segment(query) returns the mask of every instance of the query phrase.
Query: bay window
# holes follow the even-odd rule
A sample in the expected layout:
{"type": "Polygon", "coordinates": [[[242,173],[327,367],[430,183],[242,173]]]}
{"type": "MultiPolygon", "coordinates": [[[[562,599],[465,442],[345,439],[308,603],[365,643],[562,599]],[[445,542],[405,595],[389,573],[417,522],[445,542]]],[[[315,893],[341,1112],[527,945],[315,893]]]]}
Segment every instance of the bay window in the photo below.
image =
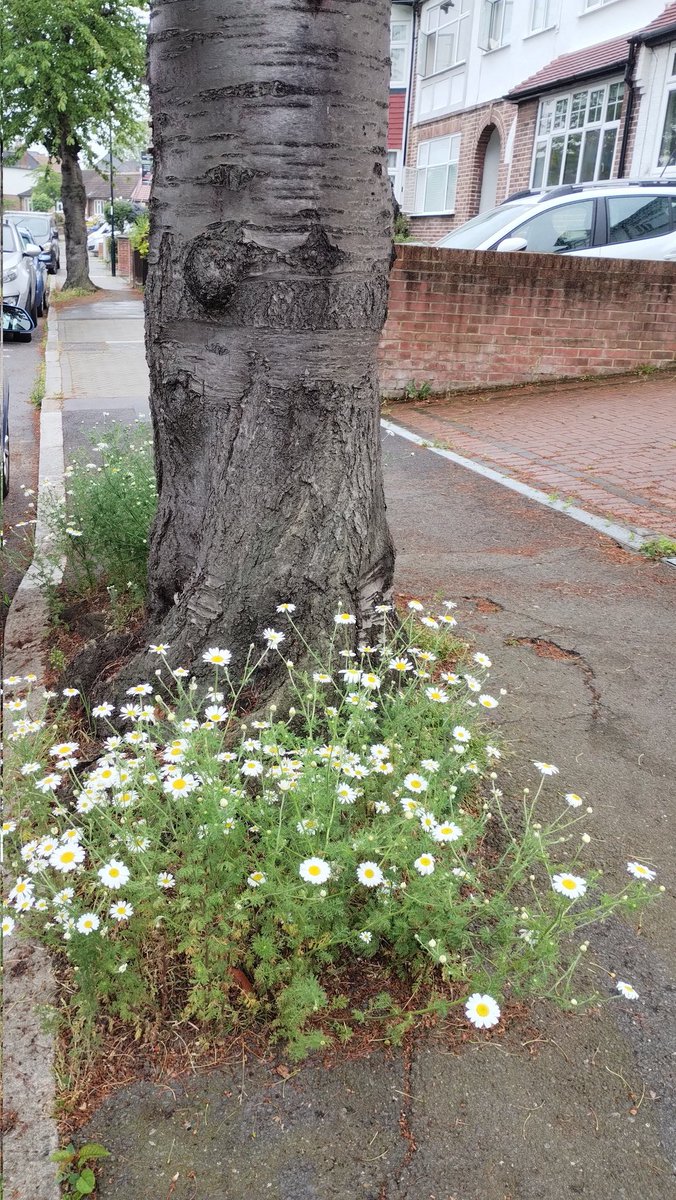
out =
{"type": "Polygon", "coordinates": [[[657,165],[661,168],[676,168],[676,53],[673,53],[671,65],[671,73],[667,88],[666,106],[659,149],[658,161],[657,165]]]}
{"type": "Polygon", "coordinates": [[[541,100],[538,115],[532,173],[532,188],[540,188],[610,179],[611,175],[622,108],[624,87],[621,79],[577,90],[567,94],[541,100]]]}

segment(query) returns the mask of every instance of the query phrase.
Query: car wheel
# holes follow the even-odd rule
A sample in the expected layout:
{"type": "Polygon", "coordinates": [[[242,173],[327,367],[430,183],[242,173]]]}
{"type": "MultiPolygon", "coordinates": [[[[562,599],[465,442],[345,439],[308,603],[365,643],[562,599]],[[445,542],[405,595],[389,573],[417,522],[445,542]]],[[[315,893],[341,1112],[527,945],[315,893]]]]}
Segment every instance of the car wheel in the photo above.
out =
{"type": "Polygon", "coordinates": [[[16,332],[12,335],[14,340],[18,342],[27,343],[31,342],[32,338],[32,332],[16,332]]]}
{"type": "Polygon", "coordinates": [[[31,307],[27,309],[29,315],[33,321],[37,324],[38,315],[37,306],[37,302],[34,294],[31,307]]]}
{"type": "Polygon", "coordinates": [[[37,317],[40,318],[44,317],[45,311],[44,298],[46,294],[46,290],[44,288],[39,302],[36,303],[36,309],[37,317]]]}

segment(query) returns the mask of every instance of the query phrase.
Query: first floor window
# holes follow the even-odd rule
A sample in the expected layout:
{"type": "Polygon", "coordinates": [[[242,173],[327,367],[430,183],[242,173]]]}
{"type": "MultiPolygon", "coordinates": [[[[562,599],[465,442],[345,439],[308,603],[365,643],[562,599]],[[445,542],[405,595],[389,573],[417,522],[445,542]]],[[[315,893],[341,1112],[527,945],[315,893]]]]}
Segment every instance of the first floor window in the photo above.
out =
{"type": "Polygon", "coordinates": [[[530,27],[530,32],[535,33],[550,28],[554,23],[555,16],[554,11],[555,0],[532,0],[530,27]]]}
{"type": "Polygon", "coordinates": [[[483,0],[479,38],[479,47],[485,51],[496,49],[508,44],[511,27],[513,0],[483,0]]]}
{"type": "Polygon", "coordinates": [[[418,145],[415,199],[415,210],[417,214],[454,213],[460,140],[460,134],[423,141],[418,145]]]}
{"type": "Polygon", "coordinates": [[[611,175],[622,108],[624,86],[622,81],[614,81],[541,101],[537,120],[532,177],[532,188],[540,188],[610,179],[611,175]]]}
{"type": "Polygon", "coordinates": [[[418,48],[418,72],[425,78],[458,65],[466,59],[470,33],[471,17],[469,0],[454,0],[454,3],[445,7],[439,4],[427,9],[423,17],[424,25],[420,34],[418,48]]]}
{"type": "Polygon", "coordinates": [[[104,200],[99,199],[94,201],[94,211],[95,215],[104,215],[105,204],[104,200]]]}
{"type": "Polygon", "coordinates": [[[390,30],[391,84],[406,84],[407,74],[411,25],[408,21],[392,21],[390,30]]]}

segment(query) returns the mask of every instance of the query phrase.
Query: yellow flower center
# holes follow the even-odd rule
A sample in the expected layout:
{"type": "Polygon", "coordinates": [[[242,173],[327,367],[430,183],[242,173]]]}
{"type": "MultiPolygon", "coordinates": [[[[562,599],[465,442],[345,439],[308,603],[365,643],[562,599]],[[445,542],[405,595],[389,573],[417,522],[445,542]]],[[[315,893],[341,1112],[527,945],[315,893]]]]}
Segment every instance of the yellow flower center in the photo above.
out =
{"type": "Polygon", "coordinates": [[[66,850],[68,851],[63,852],[61,856],[61,863],[67,863],[73,861],[74,857],[74,852],[70,850],[66,850]]]}
{"type": "Polygon", "coordinates": [[[321,869],[318,865],[314,864],[308,868],[308,872],[310,875],[317,876],[321,874],[321,869]]]}
{"type": "Polygon", "coordinates": [[[566,878],[562,880],[562,886],[569,890],[574,890],[575,886],[575,882],[571,879],[566,878]]]}
{"type": "Polygon", "coordinates": [[[366,878],[370,878],[369,879],[374,877],[374,873],[373,869],[370,868],[366,868],[364,872],[366,878]]]}
{"type": "Polygon", "coordinates": [[[111,867],[109,870],[109,873],[111,877],[116,877],[120,874],[119,869],[115,867],[111,867]]]}
{"type": "Polygon", "coordinates": [[[484,1018],[488,1016],[490,1011],[489,1007],[485,1002],[481,1002],[476,1005],[476,1013],[478,1017],[484,1018]]]}

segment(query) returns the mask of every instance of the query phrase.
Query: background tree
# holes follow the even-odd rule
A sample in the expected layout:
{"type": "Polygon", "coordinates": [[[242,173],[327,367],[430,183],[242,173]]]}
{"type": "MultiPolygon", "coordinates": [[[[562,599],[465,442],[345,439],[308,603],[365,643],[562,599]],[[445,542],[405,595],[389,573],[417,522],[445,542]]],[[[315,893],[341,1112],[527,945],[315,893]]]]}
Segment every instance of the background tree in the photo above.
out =
{"type": "Polygon", "coordinates": [[[386,522],[380,456],[377,348],[386,310],[393,212],[385,163],[390,0],[276,0],[275,4],[244,5],[237,0],[163,0],[152,7],[149,36],[149,71],[154,152],[147,338],[159,497],[150,553],[150,602],[159,637],[172,644],[172,657],[199,669],[202,650],[211,645],[229,646],[240,661],[266,624],[280,622],[274,611],[280,600],[295,603],[305,633],[316,639],[331,626],[339,605],[357,615],[360,623],[391,587],[394,553],[386,522]]]}
{"type": "Polygon", "coordinates": [[[31,204],[34,211],[48,212],[54,209],[56,201],[60,198],[61,190],[61,182],[59,174],[53,167],[48,164],[38,174],[37,181],[31,196],[31,204]]]}
{"type": "Polygon", "coordinates": [[[93,288],[88,272],[85,215],[86,201],[79,156],[97,143],[107,145],[111,130],[117,146],[128,144],[139,137],[144,69],[145,26],[139,11],[143,1],[132,4],[123,0],[2,0],[2,82],[3,132],[5,143],[19,139],[26,146],[40,142],[61,165],[61,196],[64,212],[67,272],[66,287],[93,288]]]}

